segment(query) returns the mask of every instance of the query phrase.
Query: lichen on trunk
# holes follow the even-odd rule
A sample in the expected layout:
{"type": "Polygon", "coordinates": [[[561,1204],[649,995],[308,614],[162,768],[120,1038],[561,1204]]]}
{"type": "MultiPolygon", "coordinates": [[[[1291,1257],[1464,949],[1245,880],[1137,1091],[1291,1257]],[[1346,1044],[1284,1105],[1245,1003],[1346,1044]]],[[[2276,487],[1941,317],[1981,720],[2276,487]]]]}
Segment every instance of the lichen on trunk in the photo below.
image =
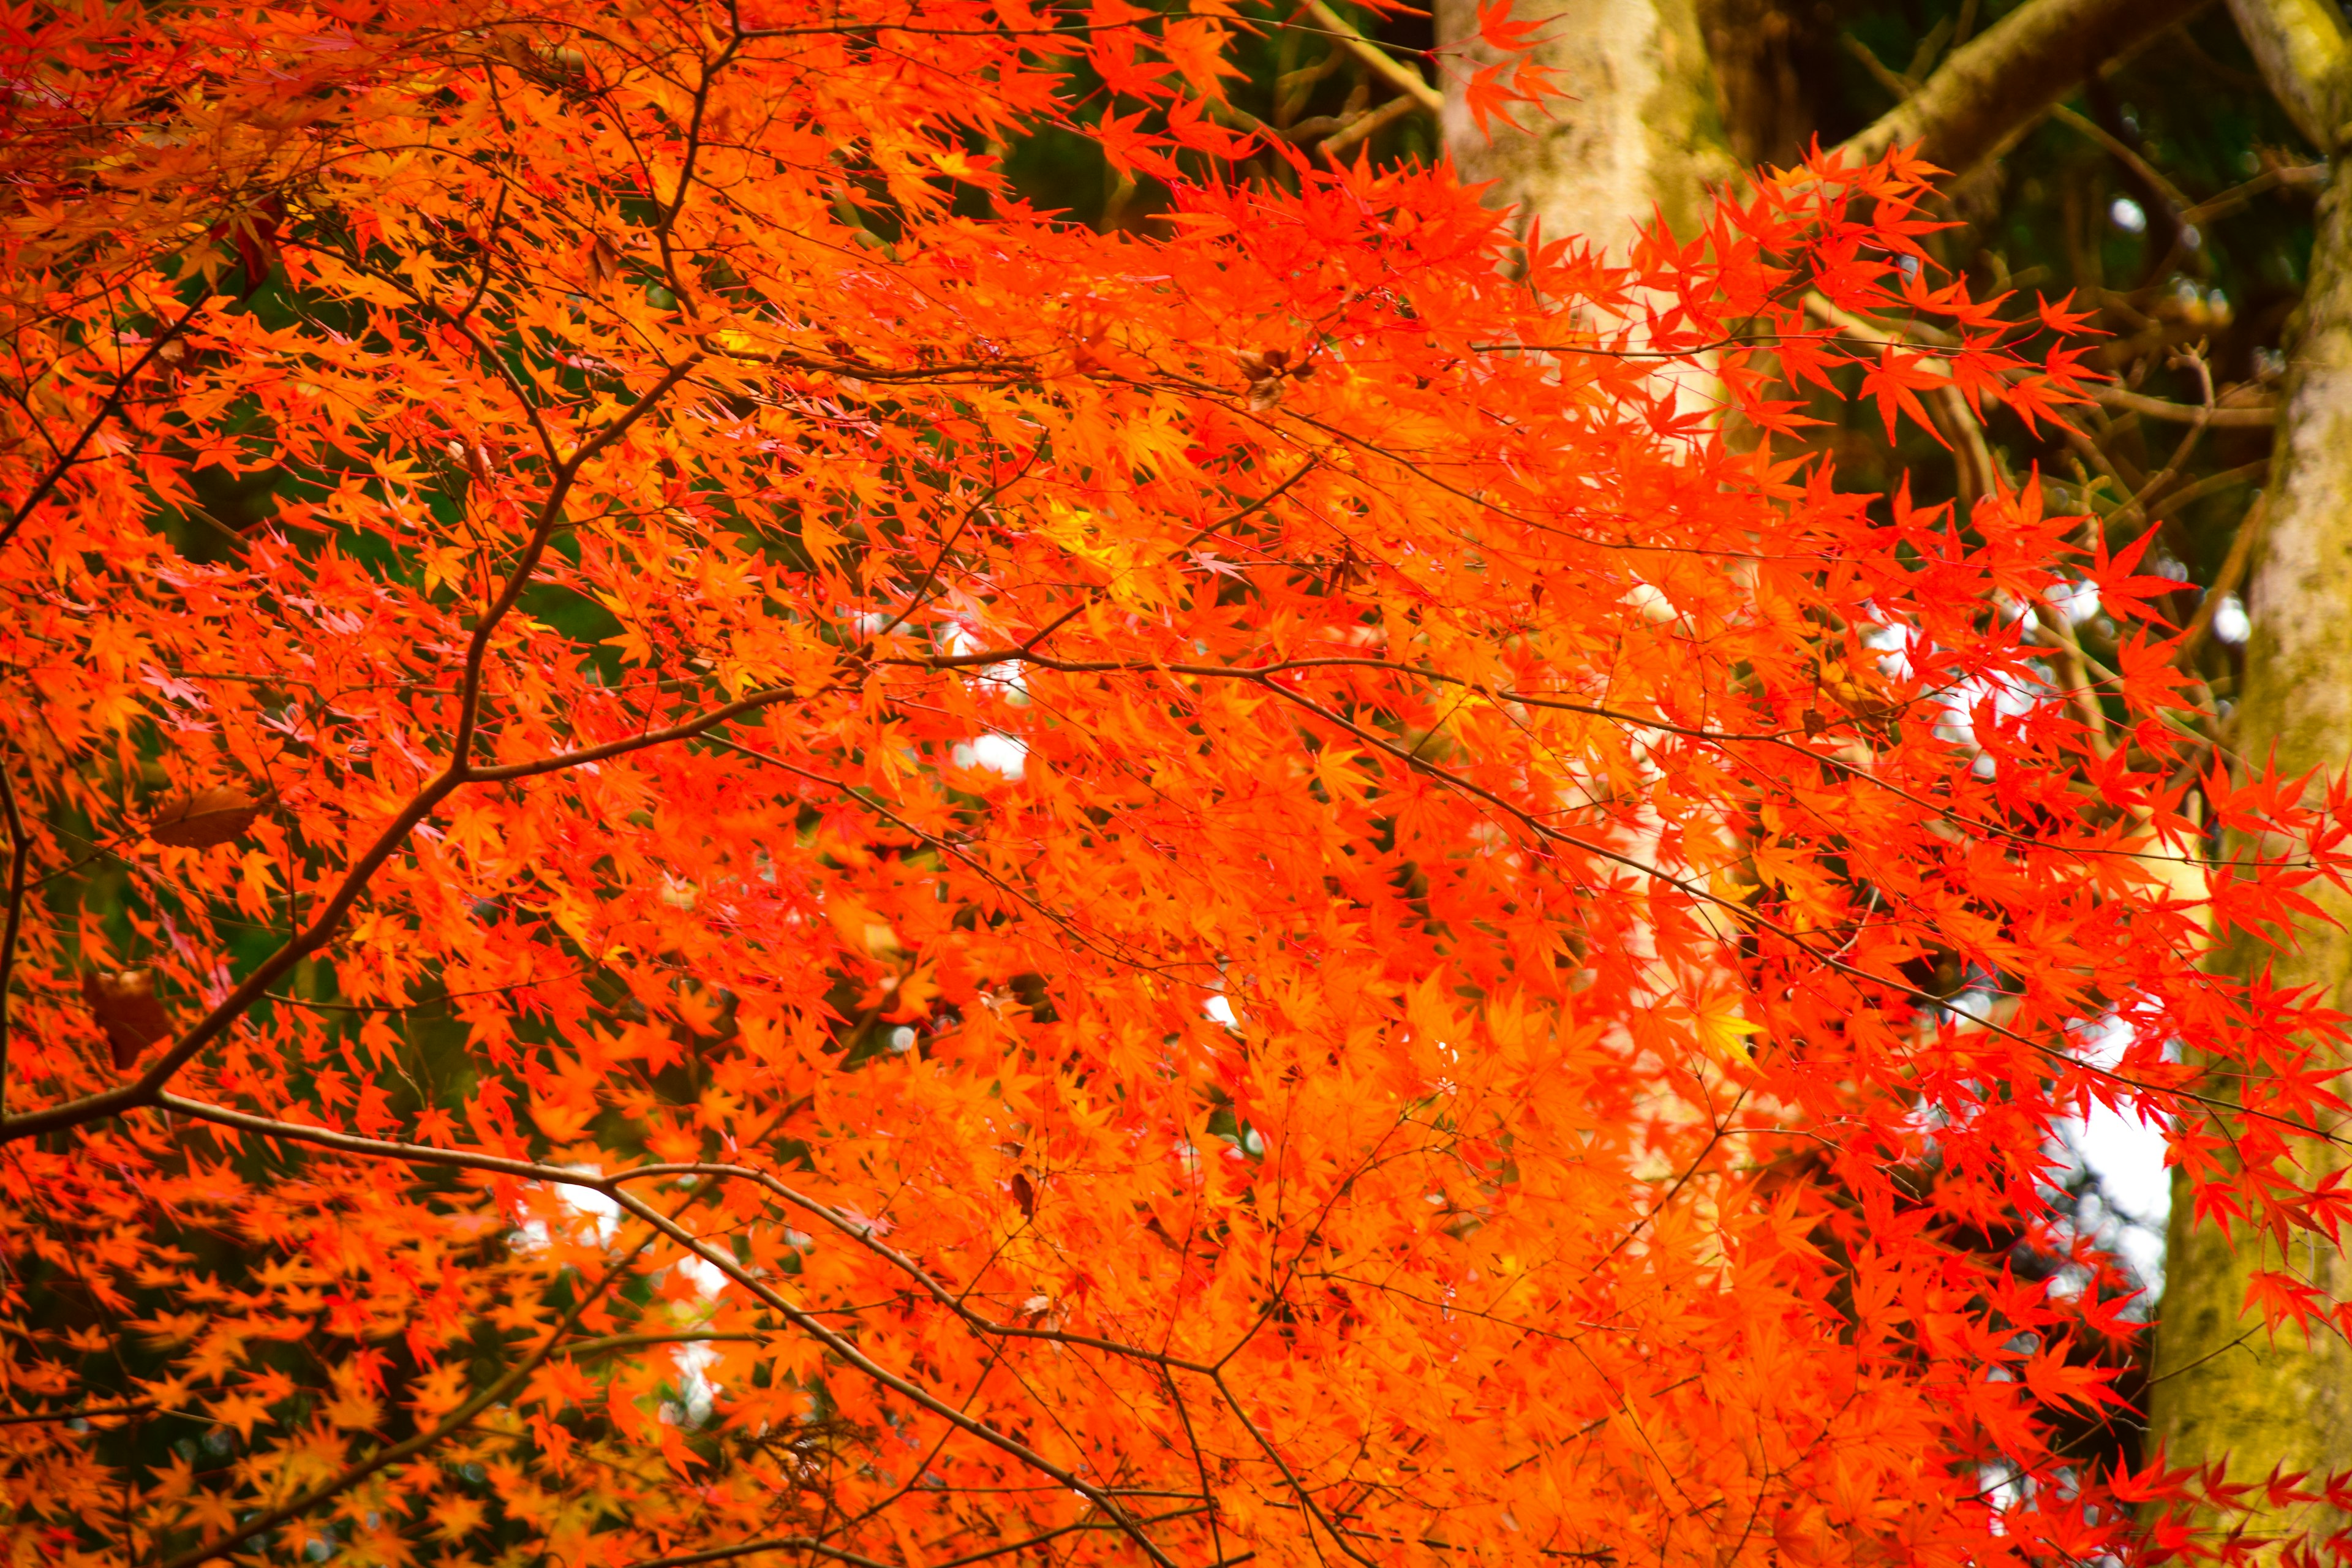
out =
{"type": "MultiPolygon", "coordinates": [[[[2323,789],[2352,762],[2352,164],[2339,158],[2323,204],[2249,600],[2252,622],[2243,693],[2233,721],[2232,748],[2251,765],[2271,760],[2284,775],[2315,772],[2313,789],[2323,789]]],[[[2352,1297],[2352,1266],[2335,1241],[2298,1232],[2283,1258],[2278,1243],[2242,1226],[2232,1235],[2196,1216],[2186,1177],[2176,1171],[2164,1297],[2156,1334],[2149,1414],[2152,1435],[2174,1464],[2226,1459],[2232,1480],[2258,1480],[2273,1471],[2352,1469],[2352,1348],[2333,1331],[2269,1333],[2246,1303],[2252,1270],[2287,1268],[2337,1301],[2352,1297]]],[[[2266,963],[2277,985],[2317,988],[2332,1007],[2352,1011],[2352,897],[2317,884],[2308,892],[2334,922],[2304,921],[2282,951],[2241,941],[2221,960],[2250,976],[2266,963]]],[[[2347,1522],[2323,1504],[2255,1516],[2255,1531],[2329,1535],[2347,1522]]],[[[2349,1163],[2340,1145],[2312,1139],[2298,1143],[2303,1182],[2349,1163]]],[[[2233,855],[2256,847],[2242,842],[2224,847],[2233,855]]]]}

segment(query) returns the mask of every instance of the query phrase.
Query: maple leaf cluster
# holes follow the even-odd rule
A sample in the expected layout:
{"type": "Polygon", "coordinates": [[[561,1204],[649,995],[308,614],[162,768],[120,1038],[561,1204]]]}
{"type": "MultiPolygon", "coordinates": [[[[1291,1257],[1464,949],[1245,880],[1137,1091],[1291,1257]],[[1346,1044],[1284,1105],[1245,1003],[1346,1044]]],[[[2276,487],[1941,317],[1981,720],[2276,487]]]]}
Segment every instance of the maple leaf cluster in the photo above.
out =
{"type": "MultiPolygon", "coordinates": [[[[1785,455],[1806,380],[1919,417],[1922,392],[2048,421],[2078,396],[2068,325],[1936,286],[1916,245],[1925,170],[1816,162],[1611,268],[1572,239],[1522,242],[1450,173],[1311,159],[1213,121],[1232,9],[1031,11],[1013,0],[813,0],[467,8],[353,0],[318,6],[28,9],[8,21],[0,353],[0,707],[8,851],[0,1046],[0,1534],[11,1563],[1995,1563],[2121,1551],[2140,1500],[2222,1498],[2222,1480],[2096,1466],[2053,1436],[2061,1417],[2115,1407],[2129,1288],[2049,1202],[2053,1128],[2095,1103],[2170,1118],[2198,1205],[2254,1235],[2336,1228],[2342,1195],[2298,1184],[2294,1142],[2326,1110],[2324,1007],[2200,967],[2215,939],[2263,940],[2342,867],[2343,795],[2216,766],[2138,603],[2156,586],[2020,484],[1959,514],[1839,491],[1826,462],[1785,455]],[[1175,192],[1164,236],[1096,235],[1022,205],[980,148],[1045,124],[1084,133],[1175,192]],[[2032,605],[2087,592],[2134,631],[2098,690],[2069,690],[2022,627],[2032,605]],[[2215,842],[2180,806],[2194,784],[2252,850],[2181,892],[2215,842]],[[1114,101],[1083,122],[1066,68],[1083,59],[1114,101]],[[1866,315],[1922,331],[1867,350],[1834,322],[1866,315]]],[[[2282,1325],[2344,1310],[2281,1288],[2264,1304],[2282,1325]]]]}

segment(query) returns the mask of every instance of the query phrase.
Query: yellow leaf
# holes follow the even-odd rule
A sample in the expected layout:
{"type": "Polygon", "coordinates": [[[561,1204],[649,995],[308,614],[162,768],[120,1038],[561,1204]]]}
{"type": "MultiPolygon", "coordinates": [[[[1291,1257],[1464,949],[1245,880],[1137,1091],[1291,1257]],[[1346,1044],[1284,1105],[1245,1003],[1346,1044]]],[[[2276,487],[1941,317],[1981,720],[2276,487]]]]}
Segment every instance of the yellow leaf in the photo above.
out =
{"type": "Polygon", "coordinates": [[[1696,1032],[1702,1047],[1715,1058],[1727,1060],[1753,1054],[1743,1048],[1748,1038],[1762,1032],[1763,1026],[1741,1016],[1736,1009],[1737,1004],[1727,1001],[1710,1005],[1695,1015],[1696,1032]]]}

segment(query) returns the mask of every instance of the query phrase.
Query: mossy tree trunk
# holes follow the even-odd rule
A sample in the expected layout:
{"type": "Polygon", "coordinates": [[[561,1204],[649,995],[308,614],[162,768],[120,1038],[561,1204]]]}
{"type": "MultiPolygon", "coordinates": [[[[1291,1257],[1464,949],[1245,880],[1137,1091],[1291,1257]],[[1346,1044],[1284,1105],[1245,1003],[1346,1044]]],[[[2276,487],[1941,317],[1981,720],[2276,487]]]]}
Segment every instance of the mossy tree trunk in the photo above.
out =
{"type": "MultiPolygon", "coordinates": [[[[2252,763],[2270,757],[2286,773],[2317,770],[2316,790],[2352,763],[2352,161],[2343,156],[2351,109],[2352,44],[2330,0],[2234,0],[2232,10],[2273,91],[2314,143],[2335,156],[2330,186],[2322,202],[2310,275],[2294,342],[2265,513],[2247,602],[2253,622],[2232,746],[2252,763]]],[[[2339,1246],[2305,1235],[2282,1258],[2276,1245],[2196,1220],[2184,1181],[2177,1177],[2149,1409],[2151,1430],[2175,1464],[2226,1458],[2233,1479],[2258,1479],[2273,1471],[2352,1469],[2352,1352],[2339,1336],[2269,1335],[2244,1310],[2249,1270],[2286,1267],[2338,1301],[2352,1297],[2352,1268],[2339,1246]]],[[[2278,984],[2319,987],[2335,1008],[2352,1009],[2352,925],[2306,921],[2271,968],[2278,984]]],[[[2333,1532],[2346,1522],[2312,1508],[2257,1521],[2263,1532],[2333,1532]]],[[[2348,1163],[2342,1147],[2313,1141],[2298,1152],[2310,1163],[2302,1180],[2348,1163]]],[[[2352,899],[2321,889],[2313,895],[2338,922],[2352,922],[2352,899]]],[[[2231,958],[2252,967],[2271,954],[2241,948],[2231,958]]]]}

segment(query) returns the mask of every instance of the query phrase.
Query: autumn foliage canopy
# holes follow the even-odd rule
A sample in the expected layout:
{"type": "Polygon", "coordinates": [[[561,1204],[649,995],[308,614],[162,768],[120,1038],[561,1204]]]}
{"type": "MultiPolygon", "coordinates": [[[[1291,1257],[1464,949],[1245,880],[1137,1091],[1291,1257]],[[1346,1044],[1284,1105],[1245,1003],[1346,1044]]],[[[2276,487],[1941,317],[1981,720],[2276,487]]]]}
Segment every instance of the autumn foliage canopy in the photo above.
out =
{"type": "MultiPolygon", "coordinates": [[[[2123,1549],[2139,1503],[2198,1488],[2104,1437],[2136,1309],[2113,1264],[2049,1206],[2053,1125],[2097,1103],[2168,1118],[2196,1203],[2251,1240],[2334,1229],[2346,1196],[2300,1181],[2292,1135],[2333,1104],[2313,1063],[2333,1016],[2200,967],[2211,941],[2261,942],[2340,860],[2341,800],[2222,762],[2185,710],[2146,577],[2016,479],[1967,512],[1847,492],[1800,445],[1803,389],[2049,422],[2079,395],[2063,304],[1974,300],[1923,264],[1923,174],[1901,160],[1762,176],[1687,247],[1653,240],[1624,268],[1509,225],[1447,174],[1301,153],[1223,105],[1234,7],[1031,9],[1019,0],[625,0],[532,8],[331,0],[316,5],[31,5],[5,14],[0,372],[0,723],[7,839],[0,1120],[0,1539],[7,1563],[1005,1564],[2056,1563],[2123,1549]],[[1016,200],[994,154],[1042,125],[1087,137],[1173,203],[1145,236],[1095,234],[1016,200]],[[2088,598],[2127,628],[2124,665],[2070,689],[2031,607],[2088,598]]],[[[2335,1311],[2281,1267],[2250,1320],[2292,1332],[2335,1311]]]]}

